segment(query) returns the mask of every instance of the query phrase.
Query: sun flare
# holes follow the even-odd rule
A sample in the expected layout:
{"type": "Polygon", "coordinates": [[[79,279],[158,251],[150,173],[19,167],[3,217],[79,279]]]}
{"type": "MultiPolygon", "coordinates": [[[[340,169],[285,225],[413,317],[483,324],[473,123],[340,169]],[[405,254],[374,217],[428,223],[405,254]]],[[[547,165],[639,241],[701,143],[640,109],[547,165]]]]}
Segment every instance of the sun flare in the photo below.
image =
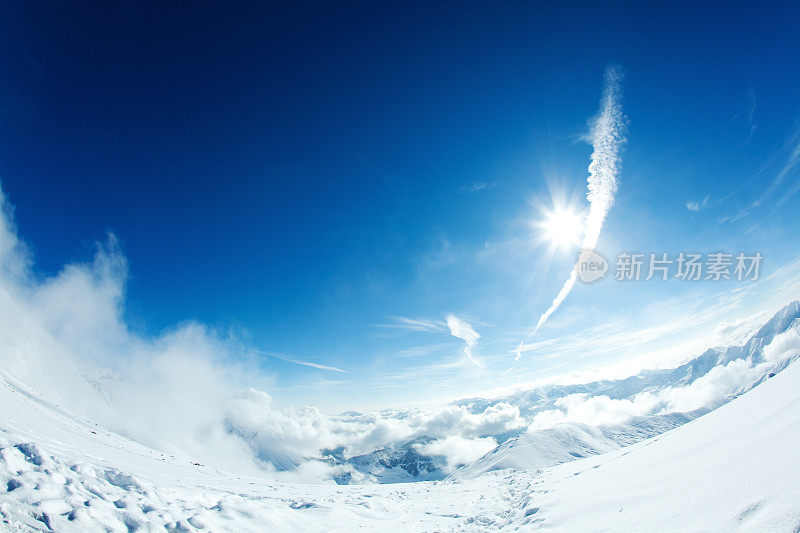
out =
{"type": "Polygon", "coordinates": [[[582,215],[571,210],[567,209],[557,209],[553,211],[546,213],[546,218],[541,224],[545,239],[557,246],[567,246],[579,243],[584,227],[584,223],[582,215]]]}

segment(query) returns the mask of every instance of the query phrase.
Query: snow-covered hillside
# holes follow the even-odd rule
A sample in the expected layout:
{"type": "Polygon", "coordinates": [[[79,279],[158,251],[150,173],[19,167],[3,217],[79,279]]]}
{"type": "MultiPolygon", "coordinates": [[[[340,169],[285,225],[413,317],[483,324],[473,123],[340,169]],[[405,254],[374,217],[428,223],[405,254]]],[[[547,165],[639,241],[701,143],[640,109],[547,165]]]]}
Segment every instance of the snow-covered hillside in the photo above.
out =
{"type": "Polygon", "coordinates": [[[737,529],[753,531],[797,531],[800,524],[800,403],[800,365],[795,363],[760,386],[714,411],[675,430],[625,449],[545,470],[535,483],[535,491],[527,506],[528,524],[549,528],[567,528],[575,530],[662,530],[727,531],[737,529]]]}
{"type": "Polygon", "coordinates": [[[728,530],[732,529],[796,531],[800,523],[800,390],[800,364],[795,364],[717,410],[659,436],[619,450],[541,470],[497,470],[461,480],[366,486],[308,485],[233,475],[156,452],[69,414],[6,374],[0,382],[0,404],[3,414],[0,438],[0,524],[6,530],[123,531],[167,528],[175,531],[354,530],[480,530],[509,528],[573,530],[728,530]]]}

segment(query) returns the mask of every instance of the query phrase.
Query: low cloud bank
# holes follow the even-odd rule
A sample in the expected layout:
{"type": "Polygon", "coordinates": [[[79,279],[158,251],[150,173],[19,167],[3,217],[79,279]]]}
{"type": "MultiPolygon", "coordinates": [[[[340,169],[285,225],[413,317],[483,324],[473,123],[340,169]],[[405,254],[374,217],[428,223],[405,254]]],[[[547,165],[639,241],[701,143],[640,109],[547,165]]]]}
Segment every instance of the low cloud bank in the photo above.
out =
{"type": "Polygon", "coordinates": [[[535,415],[529,429],[534,430],[546,429],[561,423],[581,423],[596,426],[623,424],[637,417],[674,413],[686,413],[702,409],[712,409],[748,390],[774,368],[800,355],[800,337],[796,329],[790,329],[775,336],[763,350],[763,361],[757,363],[751,358],[733,360],[723,366],[715,366],[706,374],[686,386],[666,386],[658,390],[642,392],[629,398],[617,399],[604,395],[571,394],[555,401],[555,409],[540,412],[535,415]]]}
{"type": "Polygon", "coordinates": [[[447,466],[444,473],[451,473],[461,466],[469,464],[479,459],[487,453],[497,447],[497,441],[491,437],[468,439],[455,435],[442,439],[436,440],[424,445],[416,445],[415,448],[424,455],[437,456],[442,456],[446,458],[447,466]]]}

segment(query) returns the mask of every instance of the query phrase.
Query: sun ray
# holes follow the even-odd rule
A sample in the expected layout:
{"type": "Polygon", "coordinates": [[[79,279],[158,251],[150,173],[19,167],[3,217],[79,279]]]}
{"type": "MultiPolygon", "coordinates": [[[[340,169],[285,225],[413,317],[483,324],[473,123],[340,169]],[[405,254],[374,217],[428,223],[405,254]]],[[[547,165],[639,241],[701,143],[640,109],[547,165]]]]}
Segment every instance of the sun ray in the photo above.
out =
{"type": "Polygon", "coordinates": [[[557,208],[553,210],[545,212],[545,218],[538,225],[542,230],[544,239],[548,241],[555,246],[560,247],[564,247],[576,245],[580,242],[584,229],[584,217],[570,209],[557,208]]]}

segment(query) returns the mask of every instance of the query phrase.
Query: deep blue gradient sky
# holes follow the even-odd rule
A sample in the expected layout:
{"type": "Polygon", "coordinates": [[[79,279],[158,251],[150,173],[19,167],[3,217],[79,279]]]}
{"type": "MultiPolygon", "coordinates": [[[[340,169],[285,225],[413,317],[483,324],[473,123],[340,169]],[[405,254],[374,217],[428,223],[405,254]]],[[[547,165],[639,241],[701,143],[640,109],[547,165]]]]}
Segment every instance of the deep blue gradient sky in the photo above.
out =
{"type": "MultiPolygon", "coordinates": [[[[275,388],[315,402],[372,401],[456,394],[609,361],[609,356],[578,357],[566,368],[534,353],[514,367],[512,350],[557,293],[576,250],[548,252],[530,223],[540,215],[534,206],[570,201],[582,209],[590,146],[582,140],[599,103],[605,66],[614,61],[626,69],[624,111],[630,121],[618,196],[600,241],[613,257],[618,251],[761,251],[771,272],[800,255],[796,195],[778,207],[784,189],[736,221],[726,221],[756,200],[790,160],[800,109],[800,9],[796,4],[678,3],[647,8],[635,2],[546,5],[542,3],[233,3],[68,5],[26,1],[3,6],[0,25],[0,184],[14,206],[18,230],[33,250],[39,273],[50,276],[66,262],[86,260],[108,230],[118,235],[130,267],[126,312],[131,327],[148,335],[190,318],[244,338],[250,347],[349,370],[332,373],[264,356],[263,367],[275,377],[275,388]],[[468,320],[483,337],[476,351],[489,361],[487,370],[445,366],[459,355],[462,345],[441,326],[418,332],[396,327],[399,316],[439,323],[448,312],[468,320]],[[709,196],[698,213],[685,206],[709,196]]],[[[595,290],[578,286],[562,310],[567,317],[591,308],[593,318],[559,329],[558,314],[543,338],[555,339],[615,316],[637,323],[645,307],[680,293],[693,302],[716,295],[721,286],[648,283],[624,288],[610,280],[595,290]]],[[[789,168],[783,187],[798,180],[797,168],[789,168]]]]}

